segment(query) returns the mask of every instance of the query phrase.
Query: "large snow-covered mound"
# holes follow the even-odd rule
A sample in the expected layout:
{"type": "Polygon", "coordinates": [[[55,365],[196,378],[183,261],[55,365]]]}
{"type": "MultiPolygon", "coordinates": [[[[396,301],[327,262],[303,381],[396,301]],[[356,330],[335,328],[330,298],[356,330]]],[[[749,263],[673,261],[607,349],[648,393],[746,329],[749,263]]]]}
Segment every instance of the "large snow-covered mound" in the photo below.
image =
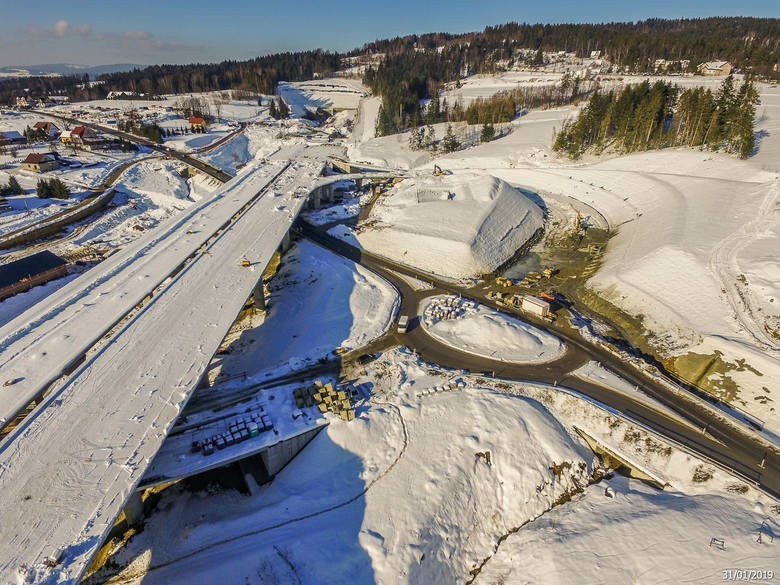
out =
{"type": "Polygon", "coordinates": [[[516,363],[541,363],[554,360],[561,356],[565,350],[561,341],[554,336],[531,325],[465,299],[449,296],[434,296],[424,300],[422,324],[427,332],[436,339],[454,348],[488,358],[516,363]]]}
{"type": "Polygon", "coordinates": [[[186,180],[181,174],[176,164],[164,162],[157,159],[149,159],[141,162],[127,170],[120,181],[116,186],[117,190],[145,196],[152,200],[156,205],[166,208],[173,207],[178,208],[185,207],[187,203],[182,204],[181,200],[189,200],[189,188],[186,180]]]}
{"type": "Polygon", "coordinates": [[[543,215],[541,209],[521,192],[495,177],[476,173],[459,173],[445,176],[421,176],[403,183],[386,197],[378,201],[367,223],[358,235],[359,243],[367,249],[404,263],[442,275],[456,277],[469,277],[491,272],[513,256],[543,225],[543,215]]]}

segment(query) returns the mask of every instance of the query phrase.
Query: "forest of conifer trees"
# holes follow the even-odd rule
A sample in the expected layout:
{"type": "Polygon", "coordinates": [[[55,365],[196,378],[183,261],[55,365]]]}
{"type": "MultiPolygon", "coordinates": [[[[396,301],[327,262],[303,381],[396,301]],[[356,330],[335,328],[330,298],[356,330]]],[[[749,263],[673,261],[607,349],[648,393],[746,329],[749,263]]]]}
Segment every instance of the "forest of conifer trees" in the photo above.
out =
{"type": "Polygon", "coordinates": [[[721,149],[747,159],[755,148],[754,118],[759,99],[752,80],[746,79],[737,89],[733,76],[729,75],[716,93],[701,87],[682,90],[674,84],[665,81],[645,82],[618,90],[594,93],[576,120],[565,122],[555,139],[554,149],[575,159],[587,152],[614,151],[624,153],[675,146],[703,147],[711,149],[721,149]]]}

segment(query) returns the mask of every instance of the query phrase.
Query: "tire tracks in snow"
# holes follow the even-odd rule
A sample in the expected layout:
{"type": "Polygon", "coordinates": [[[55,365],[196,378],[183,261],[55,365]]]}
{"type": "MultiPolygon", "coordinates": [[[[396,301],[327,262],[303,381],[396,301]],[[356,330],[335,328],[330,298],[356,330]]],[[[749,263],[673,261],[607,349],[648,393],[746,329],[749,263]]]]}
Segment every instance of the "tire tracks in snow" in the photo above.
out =
{"type": "Polygon", "coordinates": [[[710,257],[709,268],[719,280],[727,301],[731,307],[737,322],[760,347],[774,357],[780,356],[780,347],[759,321],[758,309],[747,288],[740,289],[738,278],[741,273],[738,256],[748,245],[761,238],[766,229],[779,220],[776,218],[780,196],[780,176],[775,181],[759,207],[758,215],[716,245],[710,257]]]}

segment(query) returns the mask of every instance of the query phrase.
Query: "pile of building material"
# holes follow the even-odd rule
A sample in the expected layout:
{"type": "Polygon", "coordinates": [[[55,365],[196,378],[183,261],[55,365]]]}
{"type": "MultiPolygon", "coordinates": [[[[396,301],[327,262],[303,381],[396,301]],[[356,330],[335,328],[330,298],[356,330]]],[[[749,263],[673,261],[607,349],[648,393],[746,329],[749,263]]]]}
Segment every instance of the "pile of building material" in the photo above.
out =
{"type": "Polygon", "coordinates": [[[434,386],[426,389],[421,392],[416,394],[417,397],[421,397],[433,395],[435,394],[457,390],[464,390],[467,386],[465,381],[461,378],[450,381],[441,385],[434,386]]]}
{"type": "Polygon", "coordinates": [[[263,432],[272,430],[273,426],[269,415],[263,412],[255,412],[230,420],[226,431],[210,436],[203,440],[197,440],[193,442],[192,447],[193,452],[201,452],[205,455],[212,455],[216,449],[221,449],[258,436],[263,432]]]}
{"type": "Polygon", "coordinates": [[[320,380],[316,380],[313,386],[295,388],[294,395],[296,405],[300,408],[317,406],[321,413],[331,412],[346,421],[354,420],[355,416],[353,401],[360,392],[355,388],[350,386],[338,386],[334,388],[333,384],[329,382],[323,385],[320,380]]]}
{"type": "Polygon", "coordinates": [[[457,297],[444,297],[431,303],[426,307],[423,317],[426,324],[431,325],[436,322],[455,319],[461,317],[474,310],[477,307],[475,302],[457,297]]]}

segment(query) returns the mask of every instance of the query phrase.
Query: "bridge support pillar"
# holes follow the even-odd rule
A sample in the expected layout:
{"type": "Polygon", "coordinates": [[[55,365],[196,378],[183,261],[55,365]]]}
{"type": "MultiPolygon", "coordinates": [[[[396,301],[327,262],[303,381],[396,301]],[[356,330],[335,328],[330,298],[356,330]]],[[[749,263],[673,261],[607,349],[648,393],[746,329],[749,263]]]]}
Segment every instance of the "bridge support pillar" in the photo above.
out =
{"type": "Polygon", "coordinates": [[[317,188],[312,192],[313,208],[318,210],[321,206],[322,188],[317,188]]]}
{"type": "Polygon", "coordinates": [[[280,252],[285,253],[291,246],[291,236],[288,230],[284,235],[280,244],[280,252]]]}
{"type": "Polygon", "coordinates": [[[262,281],[262,277],[256,284],[253,290],[252,296],[254,308],[265,311],[267,307],[265,301],[263,279],[262,281]]]}
{"type": "Polygon", "coordinates": [[[333,200],[333,186],[334,185],[331,184],[323,186],[324,195],[323,199],[327,202],[332,202],[333,200]]]}
{"type": "Polygon", "coordinates": [[[133,491],[129,499],[128,499],[124,509],[125,516],[128,526],[139,526],[143,521],[145,516],[142,495],[142,491],[133,491]]]}

